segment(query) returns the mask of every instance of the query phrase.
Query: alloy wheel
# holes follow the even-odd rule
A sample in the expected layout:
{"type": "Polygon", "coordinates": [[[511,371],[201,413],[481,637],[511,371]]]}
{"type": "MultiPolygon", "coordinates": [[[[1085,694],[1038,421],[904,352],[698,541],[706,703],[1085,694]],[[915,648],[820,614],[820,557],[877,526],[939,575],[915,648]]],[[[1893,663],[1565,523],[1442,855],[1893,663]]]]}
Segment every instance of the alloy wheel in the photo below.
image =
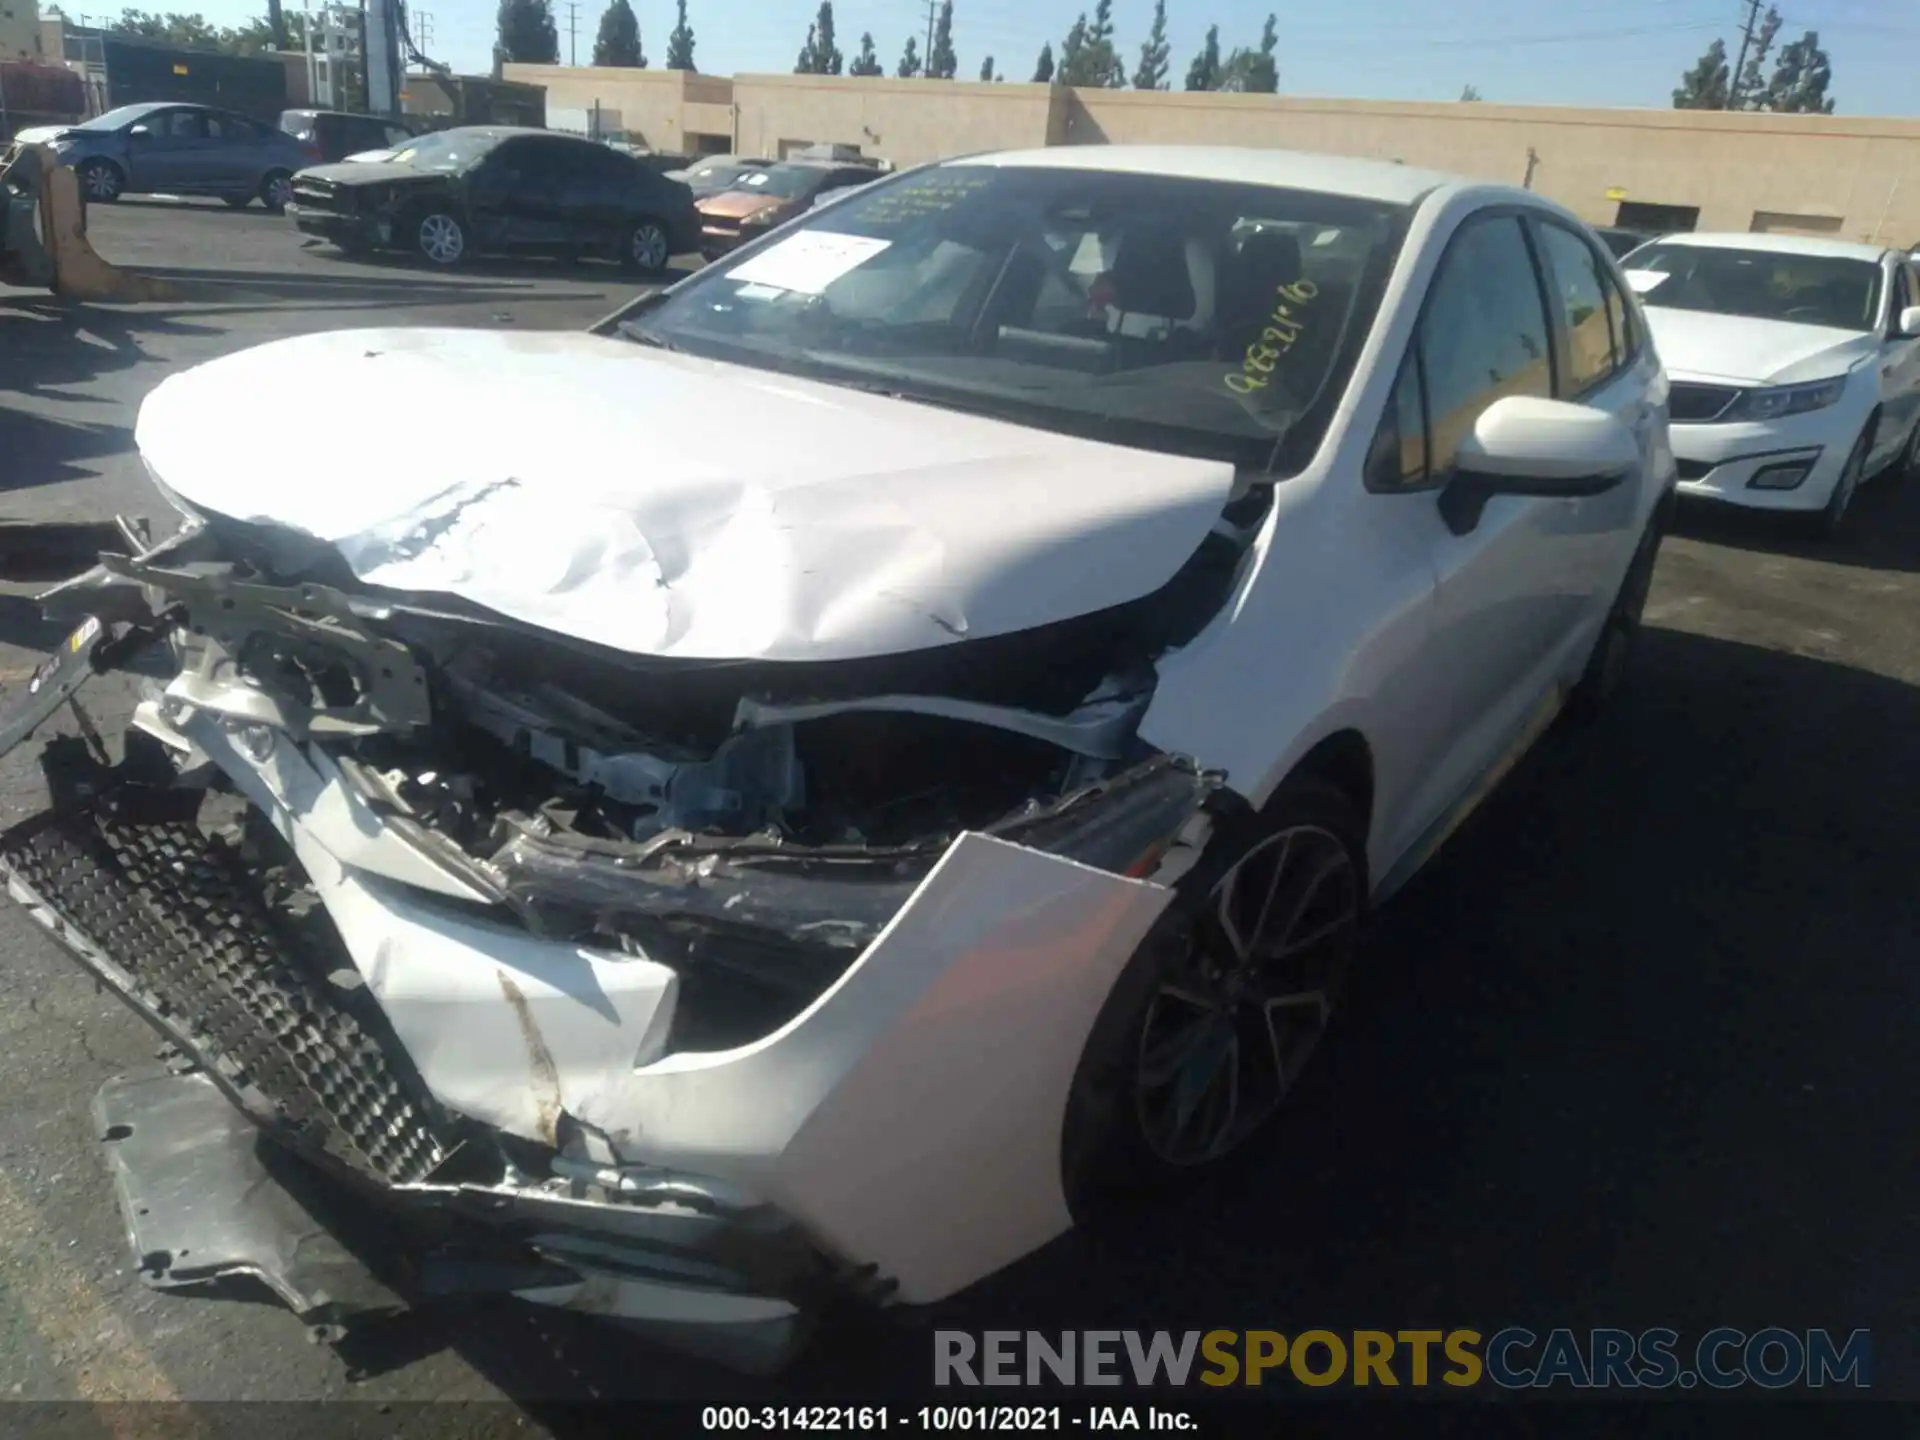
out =
{"type": "Polygon", "coordinates": [[[631,238],[630,249],[634,263],[640,269],[647,272],[655,272],[664,268],[669,260],[669,241],[662,227],[652,222],[646,222],[636,227],[631,238]]]}
{"type": "Polygon", "coordinates": [[[115,201],[121,190],[121,180],[118,172],[111,164],[98,163],[88,166],[83,176],[88,199],[106,202],[115,201]]]}
{"type": "Polygon", "coordinates": [[[435,213],[428,215],[421,220],[418,233],[418,245],[421,252],[432,262],[442,265],[456,264],[464,255],[464,233],[457,220],[448,215],[435,213]]]}
{"type": "Polygon", "coordinates": [[[282,210],[292,202],[294,195],[291,178],[284,175],[273,175],[267,181],[264,193],[265,204],[273,210],[282,210]]]}
{"type": "Polygon", "coordinates": [[[1169,1165],[1189,1167],[1219,1159],[1256,1131],[1281,1103],[1323,1034],[1350,963],[1362,902],[1359,874],[1345,842],[1321,826],[1301,825],[1279,830],[1250,848],[1215,885],[1145,1012],[1139,1036],[1134,1089],[1141,1135],[1156,1156],[1169,1165]]]}

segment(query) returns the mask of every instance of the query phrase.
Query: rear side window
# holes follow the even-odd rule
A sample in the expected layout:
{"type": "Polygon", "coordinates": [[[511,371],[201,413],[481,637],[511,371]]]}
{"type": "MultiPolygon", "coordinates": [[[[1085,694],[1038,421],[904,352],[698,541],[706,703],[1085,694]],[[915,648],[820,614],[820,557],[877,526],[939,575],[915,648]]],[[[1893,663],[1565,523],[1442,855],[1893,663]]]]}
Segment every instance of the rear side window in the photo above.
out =
{"type": "Polygon", "coordinates": [[[1632,362],[1634,347],[1628,325],[1628,310],[1594,244],[1571,229],[1549,220],[1540,220],[1537,226],[1555,305],[1567,338],[1567,365],[1560,391],[1563,398],[1574,399],[1594,390],[1632,362]]]}

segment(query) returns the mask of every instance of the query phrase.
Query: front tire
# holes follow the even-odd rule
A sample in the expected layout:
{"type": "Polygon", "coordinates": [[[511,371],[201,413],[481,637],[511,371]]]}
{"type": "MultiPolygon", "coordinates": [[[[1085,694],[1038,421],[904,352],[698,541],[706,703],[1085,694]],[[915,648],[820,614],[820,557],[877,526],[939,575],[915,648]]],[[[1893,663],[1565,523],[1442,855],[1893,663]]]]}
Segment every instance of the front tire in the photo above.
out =
{"type": "Polygon", "coordinates": [[[414,221],[412,249],[435,267],[450,269],[460,265],[467,256],[467,240],[464,225],[460,218],[449,211],[435,209],[422,212],[414,221]]]}
{"type": "Polygon", "coordinates": [[[1865,467],[1872,444],[1874,426],[1870,423],[1857,440],[1824,508],[1807,517],[1807,527],[1815,538],[1829,541],[1837,538],[1842,531],[1854,497],[1864,477],[1865,467]]]}
{"type": "Polygon", "coordinates": [[[1121,1201],[1174,1188],[1244,1152],[1272,1118],[1322,1036],[1351,964],[1368,896],[1364,817],[1342,790],[1314,776],[1300,776],[1283,785],[1259,814],[1222,820],[1167,911],[1123,969],[1093,1027],[1075,1077],[1063,1126],[1063,1185],[1076,1218],[1089,1218],[1121,1201]]]}
{"type": "Polygon", "coordinates": [[[85,162],[77,171],[75,176],[88,203],[116,203],[125,189],[125,176],[113,162],[101,158],[85,162]]]}
{"type": "Polygon", "coordinates": [[[622,263],[627,269],[644,276],[657,276],[665,272],[672,257],[671,239],[664,225],[654,219],[645,219],[638,222],[629,232],[622,253],[622,263]]]}

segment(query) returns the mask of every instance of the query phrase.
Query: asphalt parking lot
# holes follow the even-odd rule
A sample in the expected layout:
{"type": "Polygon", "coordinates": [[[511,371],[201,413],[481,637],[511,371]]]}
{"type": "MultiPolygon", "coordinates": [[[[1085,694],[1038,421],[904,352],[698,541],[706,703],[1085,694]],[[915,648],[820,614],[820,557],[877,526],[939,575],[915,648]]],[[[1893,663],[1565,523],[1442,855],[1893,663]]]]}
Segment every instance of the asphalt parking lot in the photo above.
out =
{"type": "MultiPolygon", "coordinates": [[[[950,1323],[974,1329],[1613,1326],[1872,1329],[1877,1393],[1920,1398],[1920,1158],[1905,1109],[1920,1086],[1920,823],[1920,486],[1890,481],[1863,491],[1845,541],[1801,546],[1765,526],[1691,515],[1663,553],[1632,687],[1598,731],[1551,737],[1380,920],[1348,1005],[1264,1153],[1166,1213],[1068,1237],[953,1303],[950,1323]]],[[[108,1076],[153,1069],[154,1035],[73,969],[12,907],[0,907],[0,1399],[514,1400],[539,1424],[555,1399],[853,1394],[931,1366],[925,1334],[883,1323],[838,1322],[779,1384],[732,1379],[593,1326],[503,1303],[399,1320],[332,1354],[271,1304],[156,1296],[133,1273],[87,1107],[108,1076]]],[[[454,278],[302,248],[287,223],[257,211],[131,202],[93,213],[95,244],[113,261],[217,282],[219,297],[110,308],[0,290],[0,517],[30,519],[153,512],[130,442],[136,403],[167,372],[291,332],[375,325],[584,327],[634,292],[612,267],[489,267],[454,278]]],[[[334,446],[348,465],[365,436],[320,393],[243,397],[284,411],[287,444],[334,446]]],[[[0,600],[0,673],[16,684],[51,641],[14,584],[0,600]]],[[[34,785],[30,757],[16,754],[0,774],[0,823],[18,819],[34,785]]]]}

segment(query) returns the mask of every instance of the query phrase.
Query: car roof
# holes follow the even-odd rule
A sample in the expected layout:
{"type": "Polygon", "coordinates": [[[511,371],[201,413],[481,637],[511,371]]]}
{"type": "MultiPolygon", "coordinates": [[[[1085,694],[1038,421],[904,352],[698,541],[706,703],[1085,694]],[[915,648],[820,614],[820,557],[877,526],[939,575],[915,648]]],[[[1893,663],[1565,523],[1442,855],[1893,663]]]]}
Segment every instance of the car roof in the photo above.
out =
{"type": "Polygon", "coordinates": [[[1769,233],[1727,232],[1683,232],[1660,237],[1661,243],[1666,244],[1836,258],[1847,258],[1878,262],[1888,253],[1888,247],[1809,236],[1769,233]]]}
{"type": "Polygon", "coordinates": [[[955,158],[944,165],[991,165],[1153,175],[1316,191],[1409,206],[1437,188],[1478,183],[1462,176],[1384,161],[1297,151],[1225,146],[1072,145],[1042,149],[998,152],[955,158]]]}

